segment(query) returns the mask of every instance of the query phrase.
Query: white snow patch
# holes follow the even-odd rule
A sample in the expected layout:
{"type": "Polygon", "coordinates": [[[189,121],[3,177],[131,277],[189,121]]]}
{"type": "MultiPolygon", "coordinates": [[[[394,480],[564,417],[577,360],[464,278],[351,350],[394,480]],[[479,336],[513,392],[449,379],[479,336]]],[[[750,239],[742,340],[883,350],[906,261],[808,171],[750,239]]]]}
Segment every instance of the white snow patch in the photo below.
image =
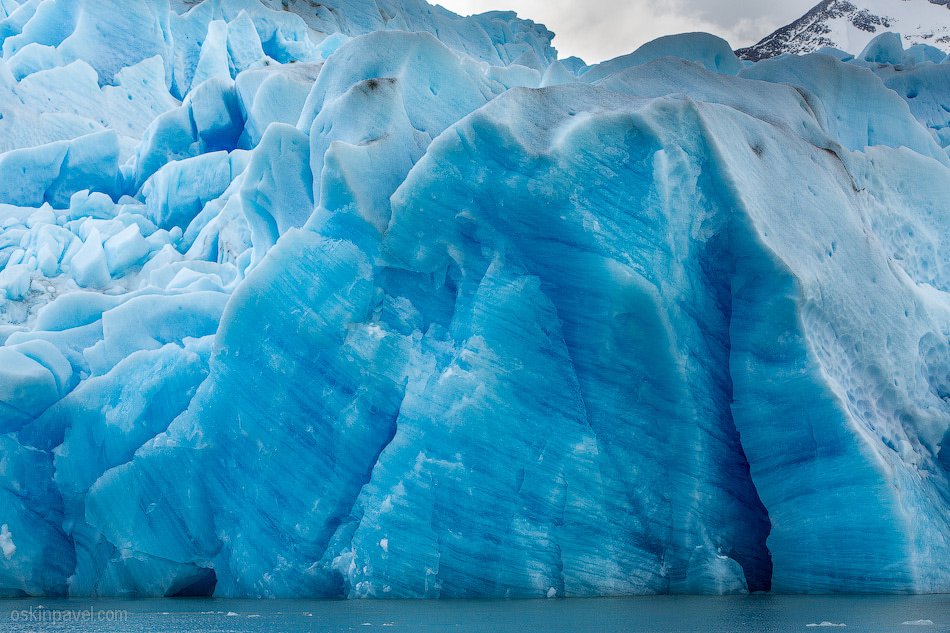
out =
{"type": "Polygon", "coordinates": [[[12,558],[16,551],[16,546],[12,538],[12,535],[7,524],[3,524],[0,528],[0,550],[2,550],[4,556],[8,561],[12,558]]]}

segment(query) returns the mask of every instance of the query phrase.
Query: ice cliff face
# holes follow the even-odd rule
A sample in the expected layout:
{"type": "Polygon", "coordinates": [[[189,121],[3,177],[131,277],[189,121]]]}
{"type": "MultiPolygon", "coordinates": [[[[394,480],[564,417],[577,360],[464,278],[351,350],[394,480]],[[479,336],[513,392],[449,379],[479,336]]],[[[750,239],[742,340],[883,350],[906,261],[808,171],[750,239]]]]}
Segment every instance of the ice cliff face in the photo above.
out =
{"type": "Polygon", "coordinates": [[[825,54],[741,64],[723,40],[699,34],[672,37],[593,68],[554,57],[547,30],[504,13],[465,19],[415,1],[263,5],[254,0],[209,0],[199,5],[91,0],[0,0],[0,512],[0,594],[416,597],[609,595],[664,592],[950,592],[950,71],[884,35],[850,63],[825,54]]]}
{"type": "Polygon", "coordinates": [[[886,32],[901,32],[905,46],[918,46],[922,53],[934,48],[945,53],[950,52],[950,1],[942,0],[823,0],[799,19],[773,33],[754,45],[737,51],[741,58],[755,61],[784,54],[801,54],[814,52],[823,48],[835,48],[852,53],[862,50],[876,35],[886,32]]]}

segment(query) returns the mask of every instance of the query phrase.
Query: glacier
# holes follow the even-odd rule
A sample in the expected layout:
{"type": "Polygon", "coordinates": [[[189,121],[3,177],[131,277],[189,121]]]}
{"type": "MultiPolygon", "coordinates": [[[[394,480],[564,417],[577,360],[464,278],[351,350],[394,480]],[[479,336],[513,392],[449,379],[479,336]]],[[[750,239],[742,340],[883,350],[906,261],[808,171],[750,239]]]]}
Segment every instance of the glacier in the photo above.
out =
{"type": "Polygon", "coordinates": [[[0,595],[414,598],[595,596],[670,593],[947,593],[950,586],[950,61],[942,52],[881,33],[863,49],[740,62],[726,41],[709,34],[671,35],[601,65],[557,57],[547,28],[503,11],[464,18],[420,0],[140,0],[0,0],[0,595]]]}

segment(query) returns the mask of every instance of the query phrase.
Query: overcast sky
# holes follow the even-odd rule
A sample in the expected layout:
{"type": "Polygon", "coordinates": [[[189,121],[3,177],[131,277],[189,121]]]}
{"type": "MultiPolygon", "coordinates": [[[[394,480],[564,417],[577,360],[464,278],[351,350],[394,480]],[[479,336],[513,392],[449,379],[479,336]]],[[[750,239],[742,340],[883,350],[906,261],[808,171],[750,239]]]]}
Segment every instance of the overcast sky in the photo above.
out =
{"type": "Polygon", "coordinates": [[[642,44],[662,35],[693,31],[708,31],[724,37],[736,48],[754,43],[772,31],[800,17],[819,0],[430,0],[463,15],[498,9],[515,10],[520,16],[543,23],[557,35],[553,43],[563,58],[574,54],[592,63],[630,52],[642,44]]]}

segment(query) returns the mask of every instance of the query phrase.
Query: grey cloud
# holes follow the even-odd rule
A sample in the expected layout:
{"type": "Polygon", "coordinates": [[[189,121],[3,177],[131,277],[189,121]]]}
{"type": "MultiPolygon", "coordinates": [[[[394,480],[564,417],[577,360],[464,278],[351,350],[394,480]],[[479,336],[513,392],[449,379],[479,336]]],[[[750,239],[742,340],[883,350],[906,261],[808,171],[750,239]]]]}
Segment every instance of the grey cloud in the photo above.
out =
{"type": "Polygon", "coordinates": [[[745,0],[458,0],[437,0],[441,4],[454,11],[467,14],[496,9],[516,10],[520,15],[545,24],[558,35],[554,43],[562,55],[578,55],[591,63],[630,52],[647,41],[666,34],[700,30],[714,33],[727,39],[736,47],[753,43],[773,30],[797,18],[818,0],[785,0],[779,1],[745,0]]]}

